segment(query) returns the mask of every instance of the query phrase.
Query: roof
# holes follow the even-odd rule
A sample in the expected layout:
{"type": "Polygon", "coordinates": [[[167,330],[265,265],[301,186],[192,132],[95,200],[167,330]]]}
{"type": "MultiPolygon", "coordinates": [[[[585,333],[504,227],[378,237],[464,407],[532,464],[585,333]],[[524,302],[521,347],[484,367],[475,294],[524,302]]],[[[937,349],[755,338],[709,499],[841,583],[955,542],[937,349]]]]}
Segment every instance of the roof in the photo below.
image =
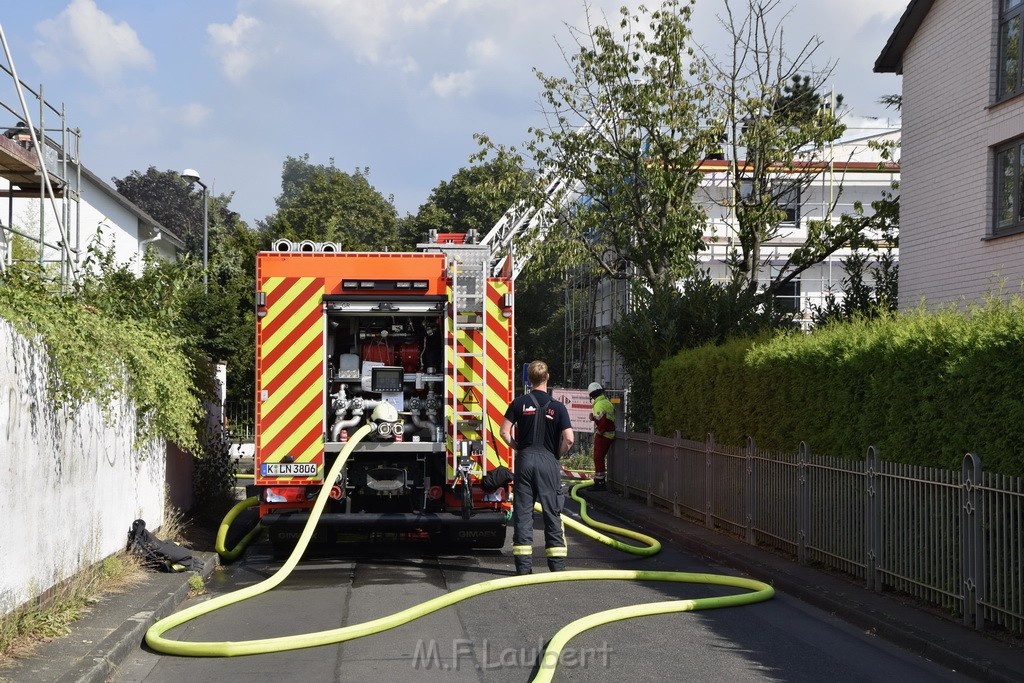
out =
{"type": "Polygon", "coordinates": [[[85,167],[81,166],[82,175],[112,198],[118,204],[135,216],[143,224],[179,249],[185,246],[183,240],[173,232],[162,225],[151,216],[121,194],[114,188],[85,167]]]}
{"type": "Polygon", "coordinates": [[[885,46],[875,62],[873,71],[877,73],[888,73],[903,74],[903,54],[926,16],[934,4],[934,0],[911,0],[888,40],[885,46]]]}

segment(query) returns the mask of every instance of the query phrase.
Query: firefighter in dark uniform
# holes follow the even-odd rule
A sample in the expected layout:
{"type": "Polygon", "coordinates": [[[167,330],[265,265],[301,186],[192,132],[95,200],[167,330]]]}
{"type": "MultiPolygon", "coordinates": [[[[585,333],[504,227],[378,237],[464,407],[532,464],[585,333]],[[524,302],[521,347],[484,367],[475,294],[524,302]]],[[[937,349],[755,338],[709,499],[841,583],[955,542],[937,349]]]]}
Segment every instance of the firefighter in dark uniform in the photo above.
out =
{"type": "Polygon", "coordinates": [[[574,439],[568,412],[562,403],[552,398],[547,392],[548,368],[544,361],[533,361],[527,369],[532,391],[515,399],[506,412],[500,430],[501,438],[516,450],[514,482],[513,517],[514,522],[513,551],[517,575],[532,574],[533,509],[535,501],[539,502],[543,511],[546,556],[550,572],[565,570],[566,547],[564,529],[561,518],[563,499],[561,488],[561,468],[558,461],[572,446],[574,439]],[[511,436],[515,426],[515,439],[511,436]]]}

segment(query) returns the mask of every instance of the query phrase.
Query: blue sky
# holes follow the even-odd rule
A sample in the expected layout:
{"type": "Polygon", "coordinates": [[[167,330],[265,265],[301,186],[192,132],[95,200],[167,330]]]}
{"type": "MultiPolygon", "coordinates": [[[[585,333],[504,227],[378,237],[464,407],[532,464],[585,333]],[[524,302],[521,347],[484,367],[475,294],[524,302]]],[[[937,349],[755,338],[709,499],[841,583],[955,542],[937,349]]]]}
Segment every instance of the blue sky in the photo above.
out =
{"type": "MultiPolygon", "coordinates": [[[[451,177],[477,149],[472,135],[480,132],[505,145],[522,143],[530,126],[542,124],[539,103],[541,88],[531,68],[554,74],[567,73],[558,44],[573,47],[565,25],[584,26],[582,0],[32,0],[0,18],[20,79],[36,89],[41,84],[50,104],[65,105],[70,126],[82,129],[82,163],[102,178],[122,177],[134,170],[196,168],[214,193],[234,192],[232,207],[251,225],[274,211],[284,157],[309,153],[312,163],[334,162],[342,171],[370,168],[369,180],[384,196],[392,196],[400,215],[414,213],[438,183],[451,177]]],[[[795,46],[817,33],[824,41],[815,63],[837,62],[831,82],[855,115],[893,118],[876,100],[901,89],[898,76],[874,74],[870,69],[906,5],[898,0],[781,0],[780,8],[792,10],[786,24],[787,42],[795,46]]],[[[725,0],[700,0],[692,25],[698,42],[717,50],[725,46],[717,20],[725,0]]],[[[590,0],[591,7],[614,18],[620,5],[639,6],[640,0],[590,0]]],[[[17,102],[10,78],[0,84],[0,101],[17,102]]]]}

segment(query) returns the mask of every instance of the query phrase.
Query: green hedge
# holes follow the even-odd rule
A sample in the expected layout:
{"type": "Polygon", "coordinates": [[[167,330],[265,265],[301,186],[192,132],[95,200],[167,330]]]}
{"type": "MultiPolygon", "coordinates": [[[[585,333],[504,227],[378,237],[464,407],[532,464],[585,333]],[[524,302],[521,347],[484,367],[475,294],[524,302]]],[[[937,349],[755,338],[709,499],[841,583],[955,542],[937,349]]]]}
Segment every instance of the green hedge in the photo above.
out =
{"type": "Polygon", "coordinates": [[[668,435],[679,429],[684,438],[703,440],[710,431],[721,444],[742,445],[749,434],[763,448],[794,453],[801,440],[815,453],[861,459],[871,444],[880,447],[882,459],[920,465],[958,469],[966,451],[979,454],[986,470],[1024,477],[1024,299],[996,300],[965,311],[918,312],[827,326],[810,334],[793,333],[768,339],[740,340],[685,351],[662,363],[654,374],[657,433],[668,435]]]}

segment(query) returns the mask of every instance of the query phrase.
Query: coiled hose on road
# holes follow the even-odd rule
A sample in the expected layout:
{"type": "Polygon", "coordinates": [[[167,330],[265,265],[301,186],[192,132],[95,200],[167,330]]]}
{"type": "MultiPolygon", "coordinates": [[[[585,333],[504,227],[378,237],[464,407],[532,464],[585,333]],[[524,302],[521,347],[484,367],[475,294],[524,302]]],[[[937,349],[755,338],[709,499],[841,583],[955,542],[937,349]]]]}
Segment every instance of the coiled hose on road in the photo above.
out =
{"type": "MultiPolygon", "coordinates": [[[[156,622],[146,631],[145,642],[156,651],[180,656],[225,657],[286,651],[337,643],[375,634],[404,624],[474,596],[514,587],[580,580],[632,580],[711,584],[742,588],[751,591],[734,595],[686,600],[675,600],[626,606],[595,613],[569,623],[551,638],[543,654],[533,681],[544,682],[551,680],[564,647],[573,637],[589,629],[615,621],[644,616],[744,605],[769,600],[774,594],[774,588],[760,581],[724,575],[662,571],[624,570],[580,570],[493,579],[468,586],[389,615],[363,623],[318,632],[244,641],[206,642],[183,642],[162,637],[168,630],[213,611],[267,592],[281,583],[292,571],[305,551],[328,498],[330,487],[324,486],[316,499],[309,520],[291,554],[277,572],[261,582],[192,606],[156,622]]],[[[608,545],[639,555],[650,555],[660,551],[660,543],[649,536],[594,521],[586,514],[586,503],[576,495],[581,484],[573,488],[572,497],[581,503],[581,516],[589,525],[648,544],[644,547],[628,545],[595,531],[563,515],[566,524],[608,545]]],[[[354,448],[372,429],[364,425],[350,438],[324,480],[334,481],[354,448]]],[[[231,519],[252,503],[250,499],[235,506],[228,515],[231,519]]],[[[222,546],[229,522],[227,517],[218,535],[218,549],[222,546]]],[[[240,553],[245,543],[240,543],[231,553],[240,553]]]]}

